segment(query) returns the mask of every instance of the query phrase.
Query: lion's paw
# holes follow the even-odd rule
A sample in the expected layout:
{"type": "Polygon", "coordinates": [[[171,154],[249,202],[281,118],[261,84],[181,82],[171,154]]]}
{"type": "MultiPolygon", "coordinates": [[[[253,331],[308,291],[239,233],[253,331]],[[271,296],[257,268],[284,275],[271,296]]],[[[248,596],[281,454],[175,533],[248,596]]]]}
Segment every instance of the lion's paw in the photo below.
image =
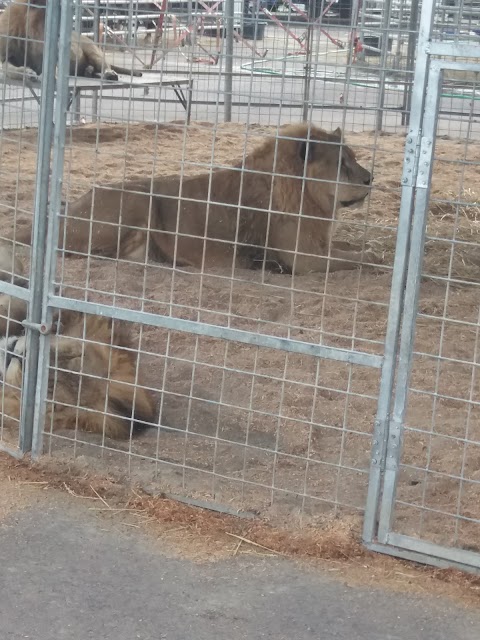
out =
{"type": "Polygon", "coordinates": [[[33,70],[29,68],[24,68],[23,73],[25,80],[32,83],[36,83],[40,82],[40,76],[33,70]]]}
{"type": "Polygon", "coordinates": [[[112,81],[118,81],[119,78],[117,73],[115,71],[111,70],[106,70],[104,73],[104,79],[112,81]]]}
{"type": "Polygon", "coordinates": [[[363,262],[367,263],[367,264],[372,266],[376,265],[380,265],[384,263],[383,257],[382,257],[377,253],[371,249],[366,249],[363,255],[363,262]]]}

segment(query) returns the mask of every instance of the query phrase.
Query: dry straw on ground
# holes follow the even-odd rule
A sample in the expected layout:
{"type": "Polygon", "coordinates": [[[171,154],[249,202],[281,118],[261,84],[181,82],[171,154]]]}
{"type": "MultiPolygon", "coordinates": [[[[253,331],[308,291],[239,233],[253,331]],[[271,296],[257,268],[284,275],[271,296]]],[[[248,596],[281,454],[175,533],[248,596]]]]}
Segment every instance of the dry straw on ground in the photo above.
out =
{"type": "MultiPolygon", "coordinates": [[[[360,544],[358,522],[336,521],[326,522],[324,527],[295,532],[283,530],[264,520],[250,521],[182,504],[162,497],[149,496],[138,487],[127,486],[123,481],[98,474],[89,474],[74,464],[63,465],[53,460],[44,459],[41,463],[33,464],[27,461],[17,461],[0,454],[1,511],[5,494],[14,495],[22,508],[28,508],[29,504],[40,505],[47,494],[58,504],[62,493],[71,501],[78,501],[78,505],[101,518],[108,518],[115,524],[133,527],[148,535],[153,547],[159,542],[159,552],[176,555],[197,562],[221,561],[244,553],[265,556],[276,555],[308,563],[309,568],[326,571],[350,584],[367,584],[373,588],[386,588],[407,592],[451,598],[468,606],[478,607],[480,595],[480,578],[452,570],[438,570],[398,560],[369,552],[360,544]]],[[[8,515],[13,515],[11,511],[4,515],[4,522],[8,527],[8,515]]]]}

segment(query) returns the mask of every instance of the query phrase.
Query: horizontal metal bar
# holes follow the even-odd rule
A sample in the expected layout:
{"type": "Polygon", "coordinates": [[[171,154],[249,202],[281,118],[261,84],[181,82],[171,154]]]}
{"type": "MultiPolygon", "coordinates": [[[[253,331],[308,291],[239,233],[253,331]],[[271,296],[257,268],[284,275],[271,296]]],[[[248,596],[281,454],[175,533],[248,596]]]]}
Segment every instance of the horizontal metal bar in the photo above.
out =
{"type": "Polygon", "coordinates": [[[480,553],[468,550],[443,546],[424,540],[393,532],[390,532],[387,537],[387,544],[397,547],[419,554],[428,558],[432,557],[442,561],[475,569],[480,573],[480,553]]]}
{"type": "Polygon", "coordinates": [[[425,48],[426,53],[432,56],[446,56],[470,58],[479,58],[479,48],[478,44],[466,44],[450,43],[443,41],[439,41],[437,42],[429,42],[425,48]]]}
{"type": "Polygon", "coordinates": [[[166,329],[233,341],[260,347],[274,349],[344,362],[350,364],[380,368],[384,358],[379,355],[365,353],[323,346],[299,341],[213,325],[140,311],[89,302],[53,295],[48,298],[48,306],[60,309],[70,310],[122,320],[146,324],[166,329]]]}
{"type": "Polygon", "coordinates": [[[155,497],[163,497],[167,499],[180,502],[187,505],[216,512],[230,515],[244,519],[253,519],[258,518],[258,513],[240,510],[237,510],[227,505],[223,505],[215,501],[215,503],[170,493],[158,492],[156,494],[143,486],[142,489],[146,493],[155,497]]]}
{"type": "Polygon", "coordinates": [[[407,560],[414,562],[430,565],[444,569],[455,568],[465,572],[472,573],[476,575],[480,574],[480,569],[475,566],[467,565],[453,561],[446,560],[430,555],[426,556],[425,554],[412,551],[392,545],[384,545],[377,543],[365,543],[366,548],[372,551],[407,560]]]}
{"type": "Polygon", "coordinates": [[[5,444],[0,442],[0,452],[5,453],[14,458],[19,460],[23,459],[24,455],[20,449],[18,448],[11,447],[5,444]]]}
{"type": "Polygon", "coordinates": [[[0,280],[0,294],[5,294],[29,302],[30,300],[31,293],[29,288],[26,288],[3,281],[0,280]]]}
{"type": "MultiPolygon", "coordinates": [[[[449,70],[468,71],[475,73],[480,73],[480,63],[469,63],[452,61],[438,60],[431,60],[431,67],[432,71],[437,72],[445,69],[449,70]]],[[[480,57],[480,48],[477,46],[477,57],[480,57]]]]}

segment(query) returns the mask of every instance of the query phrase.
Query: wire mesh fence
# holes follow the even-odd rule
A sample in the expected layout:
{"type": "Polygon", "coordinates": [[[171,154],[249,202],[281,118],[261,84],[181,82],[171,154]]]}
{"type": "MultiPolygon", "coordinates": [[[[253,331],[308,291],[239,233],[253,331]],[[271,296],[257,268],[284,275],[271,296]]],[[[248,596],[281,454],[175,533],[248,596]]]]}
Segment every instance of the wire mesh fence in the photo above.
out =
{"type": "Polygon", "coordinates": [[[213,508],[249,512],[295,526],[348,518],[359,531],[365,517],[364,540],[375,549],[472,567],[479,565],[472,540],[480,517],[475,508],[478,437],[478,195],[474,186],[479,171],[476,68],[468,63],[448,67],[451,55],[469,60],[468,47],[476,44],[476,4],[456,4],[393,2],[284,3],[192,2],[60,2],[62,8],[35,0],[9,3],[0,23],[4,67],[0,161],[3,189],[1,225],[2,405],[1,448],[17,456],[28,449],[134,478],[143,487],[206,501],[213,508]],[[46,30],[13,37],[10,26],[15,12],[46,30]],[[32,38],[41,44],[43,67],[34,77],[28,51],[23,45],[32,38]],[[437,92],[426,99],[431,58],[444,64],[437,92]],[[433,55],[424,48],[430,34],[442,48],[433,55]],[[474,552],[472,558],[449,556],[448,549],[474,552]],[[429,148],[424,138],[427,119],[433,129],[429,148]],[[9,55],[20,44],[22,61],[9,55]],[[426,222],[417,211],[425,203],[426,222]],[[427,544],[420,549],[406,539],[427,544]]]}

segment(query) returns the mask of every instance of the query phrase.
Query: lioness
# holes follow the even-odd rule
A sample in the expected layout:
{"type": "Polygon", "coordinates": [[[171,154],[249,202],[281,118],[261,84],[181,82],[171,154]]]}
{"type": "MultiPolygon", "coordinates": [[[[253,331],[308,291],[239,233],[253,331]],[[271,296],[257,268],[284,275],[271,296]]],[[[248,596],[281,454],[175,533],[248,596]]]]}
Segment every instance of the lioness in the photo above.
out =
{"type": "MultiPolygon", "coordinates": [[[[137,362],[133,351],[127,324],[103,317],[87,315],[63,310],[55,319],[55,323],[60,322],[60,331],[50,339],[51,361],[48,389],[48,399],[54,401],[47,404],[47,429],[53,416],[53,428],[76,428],[118,439],[128,438],[131,431],[136,432],[154,424],[156,408],[152,394],[141,386],[141,379],[137,375],[137,362]]],[[[22,376],[22,362],[25,354],[26,340],[24,335],[15,335],[23,332],[22,321],[26,318],[27,306],[26,302],[5,294],[0,294],[0,344],[0,380],[3,384],[0,394],[0,404],[3,414],[3,424],[17,423],[20,417],[22,376]]],[[[0,279],[24,286],[28,285],[21,260],[13,254],[11,243],[1,241],[0,246],[0,279]]]]}
{"type": "MultiPolygon", "coordinates": [[[[14,0],[5,10],[0,17],[0,60],[3,65],[5,74],[12,79],[21,79],[25,76],[30,80],[36,81],[42,72],[45,35],[45,22],[46,0],[14,0]]],[[[85,77],[101,76],[108,80],[118,80],[118,72],[136,76],[142,76],[141,72],[111,65],[106,61],[102,52],[89,38],[74,31],[72,35],[70,58],[70,74],[85,77]]]]}
{"type": "Polygon", "coordinates": [[[338,208],[361,205],[369,192],[372,179],[370,172],[358,164],[352,150],[341,143],[341,130],[330,133],[306,123],[283,127],[278,137],[270,137],[236,166],[182,179],[178,175],[134,180],[95,188],[68,205],[61,224],[60,245],[68,252],[103,254],[107,256],[145,261],[148,257],[180,266],[209,267],[231,267],[234,259],[237,266],[252,267],[258,259],[272,260],[296,274],[326,270],[328,261],[330,270],[351,269],[363,258],[361,252],[345,251],[330,245],[332,220],[338,208]]]}

